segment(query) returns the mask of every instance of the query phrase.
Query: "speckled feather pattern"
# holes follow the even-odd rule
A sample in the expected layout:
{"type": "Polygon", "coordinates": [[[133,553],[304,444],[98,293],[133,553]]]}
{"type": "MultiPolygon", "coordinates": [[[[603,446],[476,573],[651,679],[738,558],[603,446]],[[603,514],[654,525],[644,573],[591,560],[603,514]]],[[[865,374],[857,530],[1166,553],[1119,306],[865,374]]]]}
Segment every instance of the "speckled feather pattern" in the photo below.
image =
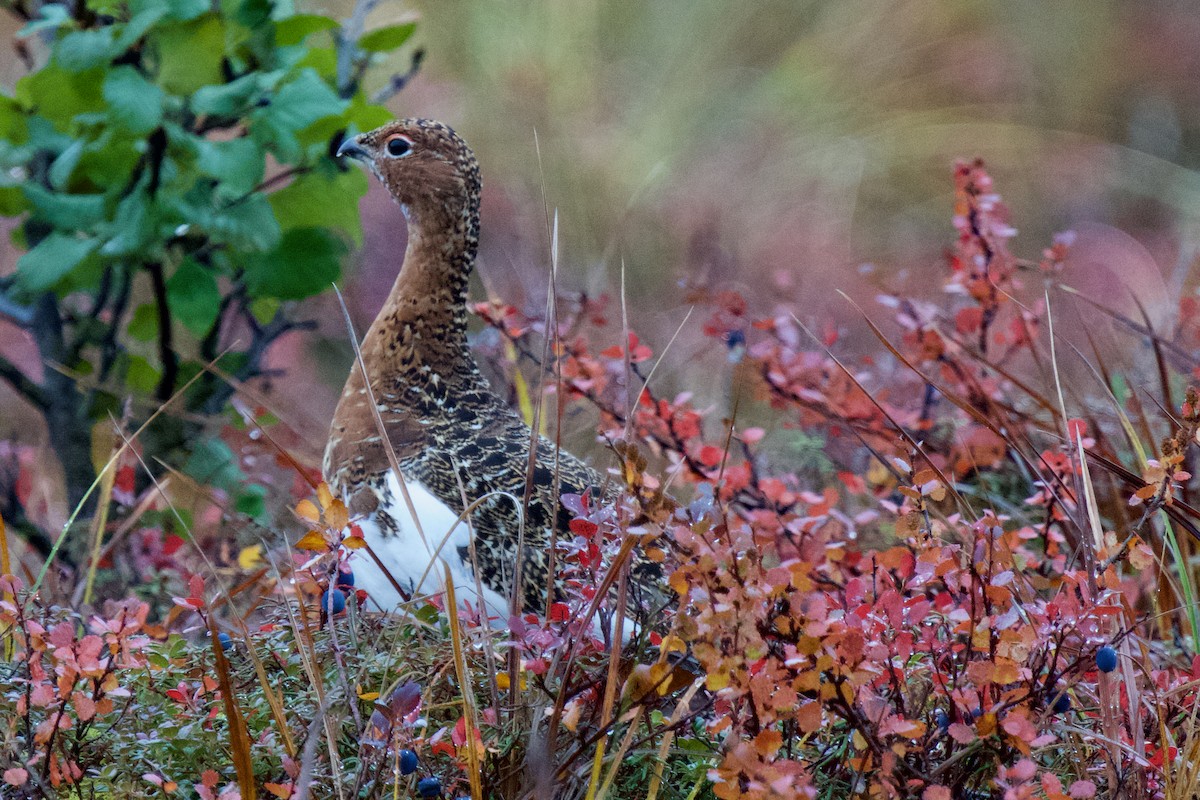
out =
{"type": "MultiPolygon", "coordinates": [[[[409,243],[396,284],[362,342],[363,359],[386,431],[406,480],[419,482],[457,514],[469,503],[487,496],[470,517],[482,583],[507,597],[516,565],[520,515],[511,498],[524,500],[531,441],[537,445],[527,506],[521,596],[526,610],[543,612],[547,585],[548,549],[552,530],[566,531],[571,516],[555,495],[556,473],[558,493],[612,492],[611,482],[543,437],[532,438],[529,426],[490,388],[467,344],[467,285],[478,247],[481,180],[477,160],[464,141],[448,126],[429,120],[401,120],[357,138],[356,156],[366,161],[403,208],[409,227],[409,243]],[[389,159],[386,143],[398,135],[412,144],[412,155],[389,159]]],[[[325,478],[355,514],[374,514],[383,533],[396,530],[395,518],[389,511],[405,501],[386,489],[390,465],[357,366],[349,376],[334,417],[324,463],[325,478]]]]}

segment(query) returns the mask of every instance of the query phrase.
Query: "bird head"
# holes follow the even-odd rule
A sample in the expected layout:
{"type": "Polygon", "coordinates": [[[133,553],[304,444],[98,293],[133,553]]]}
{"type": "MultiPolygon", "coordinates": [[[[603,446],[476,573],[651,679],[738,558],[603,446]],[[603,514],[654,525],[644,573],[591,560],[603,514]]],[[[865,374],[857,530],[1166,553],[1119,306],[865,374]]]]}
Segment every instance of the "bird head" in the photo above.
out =
{"type": "Polygon", "coordinates": [[[424,119],[405,119],[392,122],[372,131],[345,139],[337,150],[337,156],[363,161],[385,185],[409,218],[426,219],[431,217],[458,216],[477,207],[479,201],[480,181],[477,159],[463,139],[444,123],[424,119]]]}

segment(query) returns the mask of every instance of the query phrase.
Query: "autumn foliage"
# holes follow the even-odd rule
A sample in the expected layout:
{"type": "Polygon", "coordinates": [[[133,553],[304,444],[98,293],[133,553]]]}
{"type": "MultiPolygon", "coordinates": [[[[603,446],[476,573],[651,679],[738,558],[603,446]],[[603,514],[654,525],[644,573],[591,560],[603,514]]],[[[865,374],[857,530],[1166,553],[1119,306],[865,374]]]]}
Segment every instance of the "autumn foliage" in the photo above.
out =
{"type": "MultiPolygon", "coordinates": [[[[542,428],[554,436],[556,403],[593,408],[625,497],[612,508],[580,495],[562,498],[574,519],[553,550],[566,587],[544,620],[527,614],[498,619],[442,595],[415,599],[394,619],[363,612],[371,603],[343,567],[346,554],[367,549],[345,507],[251,415],[245,427],[225,430],[228,446],[265,457],[292,510],[291,548],[235,553],[207,565],[186,547],[153,559],[171,593],[86,614],[54,605],[9,576],[2,583],[4,783],[22,798],[121,786],[125,796],[197,795],[203,797],[391,796],[395,786],[422,796],[737,797],[1005,798],[1184,797],[1198,749],[1195,572],[1190,560],[1198,516],[1189,502],[1200,412],[1189,348],[1198,331],[1194,299],[1185,299],[1179,331],[1159,331],[1098,305],[1093,312],[1133,330],[1158,368],[1157,410],[1120,387],[1098,351],[1093,356],[1100,402],[1072,408],[1060,377],[1069,353],[1051,332],[1070,236],[1059,237],[1033,260],[1012,254],[1014,228],[982,162],[955,165],[954,232],[938,297],[880,296],[887,321],[856,308],[844,324],[873,332],[880,345],[867,359],[844,352],[836,332],[816,336],[786,308],[767,315],[729,291],[704,295],[702,333],[727,352],[745,392],[723,419],[683,395],[660,396],[651,373],[660,353],[630,330],[614,333],[605,300],[563,297],[550,321],[493,300],[477,305],[490,355],[504,355],[514,397],[530,396],[530,374],[544,374],[542,428]],[[669,565],[668,605],[652,625],[612,637],[641,602],[627,570],[640,558],[669,565]],[[794,431],[824,437],[828,470],[790,470],[783,443],[794,431]],[[175,738],[141,732],[124,739],[123,718],[158,714],[175,738]],[[207,762],[175,740],[207,749],[207,762]]],[[[166,537],[161,525],[137,525],[133,497],[119,508],[140,532],[126,548],[166,537]]]]}

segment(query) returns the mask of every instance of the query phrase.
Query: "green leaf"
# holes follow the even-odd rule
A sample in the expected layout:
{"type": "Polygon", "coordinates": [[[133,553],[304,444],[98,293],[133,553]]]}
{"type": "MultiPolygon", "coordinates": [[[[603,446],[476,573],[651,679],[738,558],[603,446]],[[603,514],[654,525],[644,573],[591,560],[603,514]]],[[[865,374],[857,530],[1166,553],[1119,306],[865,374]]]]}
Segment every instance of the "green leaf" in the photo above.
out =
{"type": "Polygon", "coordinates": [[[0,188],[0,216],[16,216],[24,212],[27,208],[27,202],[21,186],[8,186],[0,188]]]}
{"type": "Polygon", "coordinates": [[[289,46],[299,44],[308,36],[317,32],[338,28],[339,24],[336,20],[327,16],[315,14],[298,14],[281,20],[276,23],[276,41],[279,46],[289,46]]]}
{"type": "Polygon", "coordinates": [[[368,178],[362,170],[343,171],[332,169],[327,171],[315,171],[299,177],[287,186],[271,194],[269,200],[281,227],[285,230],[304,227],[327,227],[341,231],[359,245],[363,242],[358,200],[368,191],[368,178]]]}
{"type": "Polygon", "coordinates": [[[278,247],[272,252],[255,256],[247,260],[246,275],[248,287],[254,296],[272,296],[281,299],[302,299],[323,291],[340,276],[340,261],[347,251],[346,245],[323,228],[297,228],[286,232],[278,247]]]}
{"type": "Polygon", "coordinates": [[[212,8],[211,0],[169,0],[170,14],[171,18],[181,20],[192,20],[208,11],[212,8]]]}
{"type": "Polygon", "coordinates": [[[393,50],[405,44],[412,36],[416,28],[416,22],[410,22],[383,27],[365,34],[358,40],[358,47],[369,52],[385,52],[393,50]]]}
{"type": "Polygon", "coordinates": [[[115,42],[115,31],[112,25],[88,30],[71,32],[61,38],[54,47],[54,61],[63,68],[71,72],[80,72],[104,65],[111,60],[116,53],[115,42]]]}
{"type": "Polygon", "coordinates": [[[285,161],[296,161],[300,155],[296,134],[316,121],[326,117],[340,115],[347,106],[347,102],[339,98],[332,88],[312,69],[302,69],[295,79],[277,90],[274,98],[265,108],[257,110],[252,117],[257,126],[265,128],[266,138],[274,144],[280,155],[285,161]]]}
{"type": "Polygon", "coordinates": [[[157,47],[160,67],[157,81],[167,90],[175,94],[187,95],[209,84],[219,84],[224,82],[221,66],[225,53],[225,27],[221,17],[214,13],[210,13],[188,22],[166,25],[159,28],[154,37],[157,47]]]}
{"type": "Polygon", "coordinates": [[[44,291],[53,286],[75,269],[96,250],[97,243],[95,239],[87,238],[79,238],[54,231],[46,237],[35,247],[23,255],[17,263],[17,274],[19,283],[26,289],[34,291],[44,291]]]}
{"type": "Polygon", "coordinates": [[[68,230],[84,230],[90,228],[106,218],[106,199],[104,194],[74,194],[50,191],[35,183],[27,182],[19,188],[31,205],[34,217],[44,221],[56,228],[68,230]]]}
{"type": "Polygon", "coordinates": [[[244,200],[233,205],[223,211],[217,218],[215,227],[218,233],[234,248],[252,250],[268,250],[280,241],[281,229],[265,196],[260,193],[254,193],[244,200]]]}
{"type": "Polygon", "coordinates": [[[29,139],[29,125],[24,111],[15,99],[0,95],[0,141],[16,144],[23,144],[29,139]]]}
{"type": "Polygon", "coordinates": [[[128,335],[136,341],[147,342],[156,340],[159,334],[159,324],[157,307],[152,303],[147,303],[138,306],[131,316],[126,328],[128,335]]]}
{"type": "Polygon", "coordinates": [[[145,358],[140,356],[130,355],[128,359],[125,374],[125,383],[135,392],[143,394],[149,394],[155,391],[161,378],[161,372],[145,358]]]}
{"type": "MultiPolygon", "coordinates": [[[[128,185],[135,167],[141,159],[141,153],[139,149],[143,144],[142,140],[131,136],[125,131],[106,126],[99,136],[85,147],[83,155],[74,173],[75,180],[87,180],[96,186],[118,188],[128,185]]],[[[169,171],[170,165],[164,162],[163,173],[169,171]]]]}
{"type": "Polygon", "coordinates": [[[192,108],[195,113],[225,117],[242,113],[259,91],[263,75],[256,73],[251,73],[223,85],[205,86],[196,91],[192,98],[192,108]]]}
{"type": "Polygon", "coordinates": [[[115,16],[119,16],[122,6],[121,0],[87,0],[84,4],[88,11],[98,15],[115,16]]]}
{"type": "Polygon", "coordinates": [[[266,490],[263,486],[255,484],[246,485],[242,492],[238,494],[235,503],[236,510],[241,513],[252,518],[259,519],[266,515],[266,490]]]}
{"type": "Polygon", "coordinates": [[[217,437],[204,439],[197,443],[184,469],[185,473],[203,484],[225,489],[236,487],[244,477],[233,452],[226,443],[217,437]]]}
{"type": "Polygon", "coordinates": [[[131,193],[120,201],[112,227],[112,236],[101,248],[101,255],[114,256],[126,255],[137,252],[148,246],[153,239],[156,231],[156,212],[150,199],[145,192],[139,189],[131,193]]]}
{"type": "Polygon", "coordinates": [[[165,16],[168,10],[165,4],[159,3],[135,13],[128,23],[124,25],[115,43],[115,49],[118,53],[122,53],[138,42],[159,20],[165,16]]]}
{"type": "Polygon", "coordinates": [[[370,103],[361,91],[353,97],[344,117],[348,125],[353,125],[361,132],[372,130],[388,123],[393,120],[394,114],[382,105],[370,103]]]}
{"type": "Polygon", "coordinates": [[[281,303],[277,298],[269,297],[261,297],[253,300],[250,305],[250,310],[255,319],[262,325],[267,325],[274,319],[279,310],[281,303]]]}
{"type": "Polygon", "coordinates": [[[221,293],[212,274],[195,261],[188,259],[182,262],[166,283],[168,304],[173,317],[197,337],[201,337],[207,334],[216,320],[221,300],[221,293]]]}
{"type": "Polygon", "coordinates": [[[67,131],[76,115],[104,111],[104,103],[101,91],[103,71],[98,69],[81,72],[68,71],[53,61],[41,69],[24,77],[17,82],[15,95],[26,107],[34,110],[49,121],[60,131],[67,131]]]}
{"type": "Polygon", "coordinates": [[[162,122],[164,93],[159,87],[148,81],[132,66],[122,66],[111,71],[104,84],[103,95],[108,104],[107,112],[111,123],[135,135],[144,135],[155,129],[162,122]]]}
{"type": "Polygon", "coordinates": [[[265,169],[265,154],[257,143],[247,137],[223,141],[201,140],[197,142],[199,173],[220,181],[219,194],[231,199],[247,194],[262,182],[265,169]]]}
{"type": "Polygon", "coordinates": [[[258,192],[253,193],[234,203],[215,208],[211,189],[199,185],[184,197],[169,198],[168,202],[171,212],[180,218],[186,220],[191,227],[207,232],[215,242],[228,245],[232,253],[261,252],[270,250],[278,244],[281,233],[279,225],[265,196],[258,192]]]}
{"type": "Polygon", "coordinates": [[[18,38],[26,38],[39,31],[50,29],[55,29],[70,22],[71,18],[70,12],[65,4],[51,3],[46,3],[41,5],[38,18],[30,21],[16,34],[18,38]]]}
{"type": "Polygon", "coordinates": [[[56,157],[48,172],[48,178],[52,187],[56,189],[62,189],[66,187],[83,153],[84,145],[83,140],[75,140],[63,151],[56,157]]]}

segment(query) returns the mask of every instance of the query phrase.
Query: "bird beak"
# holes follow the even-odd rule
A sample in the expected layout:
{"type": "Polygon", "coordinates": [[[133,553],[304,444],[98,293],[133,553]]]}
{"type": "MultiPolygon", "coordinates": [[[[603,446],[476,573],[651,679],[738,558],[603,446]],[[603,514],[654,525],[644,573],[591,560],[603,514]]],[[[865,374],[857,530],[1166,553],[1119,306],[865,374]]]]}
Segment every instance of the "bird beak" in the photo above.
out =
{"type": "Polygon", "coordinates": [[[359,137],[356,136],[345,139],[338,148],[336,155],[340,157],[347,157],[359,160],[370,160],[370,153],[359,143],[359,137]]]}

